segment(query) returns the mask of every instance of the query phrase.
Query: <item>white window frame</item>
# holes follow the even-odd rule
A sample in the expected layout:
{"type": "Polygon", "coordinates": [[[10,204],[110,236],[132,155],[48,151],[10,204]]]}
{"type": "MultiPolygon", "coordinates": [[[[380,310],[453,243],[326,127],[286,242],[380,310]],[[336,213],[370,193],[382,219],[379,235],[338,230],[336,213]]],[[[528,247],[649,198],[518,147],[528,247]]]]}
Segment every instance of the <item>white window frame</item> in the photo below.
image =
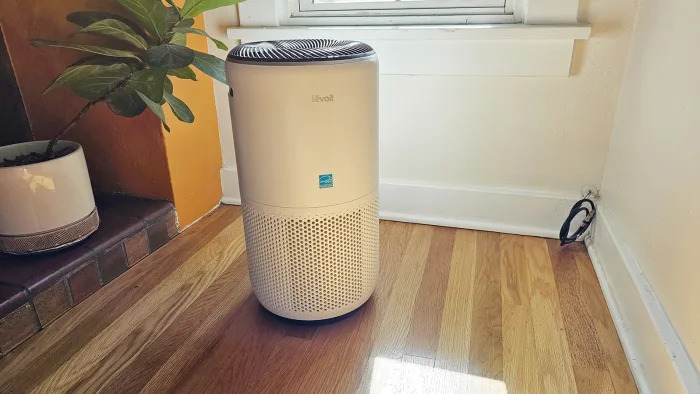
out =
{"type": "Polygon", "coordinates": [[[506,1],[502,0],[289,0],[298,4],[301,11],[307,11],[338,10],[342,11],[349,10],[370,10],[389,9],[393,10],[418,9],[431,9],[436,8],[440,9],[455,8],[496,7],[504,7],[506,1]]]}
{"type": "Polygon", "coordinates": [[[468,23],[472,24],[489,23],[515,23],[514,15],[506,9],[506,0],[442,0],[398,1],[366,1],[350,2],[307,0],[289,0],[290,8],[290,24],[313,24],[321,18],[327,17],[322,23],[328,23],[328,18],[332,17],[331,22],[336,25],[390,25],[413,24],[455,24],[468,23]]]}
{"type": "Polygon", "coordinates": [[[387,75],[452,75],[475,76],[569,76],[575,39],[588,39],[591,27],[577,22],[578,0],[505,0],[505,13],[496,14],[446,15],[429,15],[425,14],[386,16],[374,12],[372,16],[360,15],[329,16],[317,13],[335,12],[331,10],[314,10],[315,15],[298,16],[299,0],[248,0],[238,4],[240,26],[228,29],[228,38],[244,42],[300,38],[330,38],[360,40],[373,46],[380,57],[380,73],[387,75]],[[457,19],[440,19],[445,16],[457,19]]]}
{"type": "Polygon", "coordinates": [[[430,4],[434,0],[419,1],[369,1],[358,3],[354,6],[341,3],[315,3],[311,0],[267,0],[277,3],[276,7],[281,17],[280,25],[301,26],[334,25],[339,26],[366,25],[442,25],[465,24],[516,23],[520,20],[514,13],[513,3],[520,0],[452,0],[440,1],[443,5],[430,4]],[[402,6],[405,3],[414,3],[413,7],[402,6]]]}

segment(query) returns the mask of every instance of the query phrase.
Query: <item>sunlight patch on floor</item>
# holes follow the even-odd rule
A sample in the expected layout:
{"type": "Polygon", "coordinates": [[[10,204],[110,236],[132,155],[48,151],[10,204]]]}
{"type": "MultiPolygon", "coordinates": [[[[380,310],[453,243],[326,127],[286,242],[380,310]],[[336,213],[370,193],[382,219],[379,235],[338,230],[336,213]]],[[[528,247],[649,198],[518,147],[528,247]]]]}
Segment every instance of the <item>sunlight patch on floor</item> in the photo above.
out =
{"type": "Polygon", "coordinates": [[[370,393],[374,394],[407,393],[462,393],[507,394],[506,384],[502,381],[496,380],[434,367],[434,360],[422,357],[410,356],[405,356],[401,359],[393,359],[382,357],[375,357],[373,365],[370,387],[370,393]]]}

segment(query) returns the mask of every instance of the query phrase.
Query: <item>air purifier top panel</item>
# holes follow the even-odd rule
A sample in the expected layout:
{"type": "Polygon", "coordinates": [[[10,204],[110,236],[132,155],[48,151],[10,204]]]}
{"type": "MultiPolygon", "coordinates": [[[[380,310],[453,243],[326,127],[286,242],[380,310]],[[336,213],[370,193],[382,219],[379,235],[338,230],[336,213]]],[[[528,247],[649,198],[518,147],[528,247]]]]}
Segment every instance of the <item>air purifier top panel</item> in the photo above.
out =
{"type": "Polygon", "coordinates": [[[376,53],[369,45],[355,41],[324,39],[300,39],[295,40],[265,41],[248,43],[237,46],[228,54],[227,60],[236,63],[268,63],[272,64],[314,62],[343,61],[373,57],[376,53]]]}

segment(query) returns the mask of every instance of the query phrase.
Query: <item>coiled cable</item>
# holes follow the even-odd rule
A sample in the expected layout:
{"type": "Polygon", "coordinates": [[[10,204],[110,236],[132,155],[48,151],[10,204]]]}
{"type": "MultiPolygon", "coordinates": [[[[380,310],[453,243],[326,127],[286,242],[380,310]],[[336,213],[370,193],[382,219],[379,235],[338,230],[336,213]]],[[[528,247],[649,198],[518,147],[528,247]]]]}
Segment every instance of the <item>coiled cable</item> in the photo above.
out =
{"type": "Polygon", "coordinates": [[[590,195],[590,191],[584,198],[576,202],[571,209],[569,214],[562,226],[559,234],[560,244],[562,246],[577,241],[587,230],[596,214],[596,208],[594,202],[588,198],[590,195]],[[577,217],[582,212],[587,214],[578,229],[571,233],[571,224],[575,217],[577,217]]]}

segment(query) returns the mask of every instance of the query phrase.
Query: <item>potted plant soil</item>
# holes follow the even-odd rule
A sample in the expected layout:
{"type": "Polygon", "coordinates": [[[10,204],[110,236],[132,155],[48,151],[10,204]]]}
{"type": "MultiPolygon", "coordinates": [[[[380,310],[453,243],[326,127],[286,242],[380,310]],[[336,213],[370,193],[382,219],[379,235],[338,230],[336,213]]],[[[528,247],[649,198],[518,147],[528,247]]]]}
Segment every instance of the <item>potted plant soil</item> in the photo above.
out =
{"type": "Polygon", "coordinates": [[[85,52],[86,56],[70,66],[53,81],[44,93],[57,88],[69,88],[88,102],[75,117],[49,141],[37,141],[0,147],[0,252],[19,254],[40,253],[59,249],[75,244],[86,238],[99,227],[99,219],[82,148],[78,143],[62,139],[92,106],[104,103],[116,114],[127,117],[136,117],[148,109],[161,119],[166,130],[171,131],[165,122],[164,105],[168,107],[181,122],[194,123],[194,115],[185,103],[173,95],[172,78],[197,80],[193,67],[225,84],[225,62],[217,57],[186,47],[187,34],[205,35],[221,49],[227,49],[225,45],[199,29],[193,28],[194,18],[205,11],[238,3],[243,0],[185,0],[181,8],[172,0],[136,0],[114,0],[131,15],[127,17],[100,11],[82,11],[69,14],[66,19],[79,27],[78,36],[103,36],[105,45],[93,45],[37,39],[30,42],[36,46],[60,47],[85,52]]]}

